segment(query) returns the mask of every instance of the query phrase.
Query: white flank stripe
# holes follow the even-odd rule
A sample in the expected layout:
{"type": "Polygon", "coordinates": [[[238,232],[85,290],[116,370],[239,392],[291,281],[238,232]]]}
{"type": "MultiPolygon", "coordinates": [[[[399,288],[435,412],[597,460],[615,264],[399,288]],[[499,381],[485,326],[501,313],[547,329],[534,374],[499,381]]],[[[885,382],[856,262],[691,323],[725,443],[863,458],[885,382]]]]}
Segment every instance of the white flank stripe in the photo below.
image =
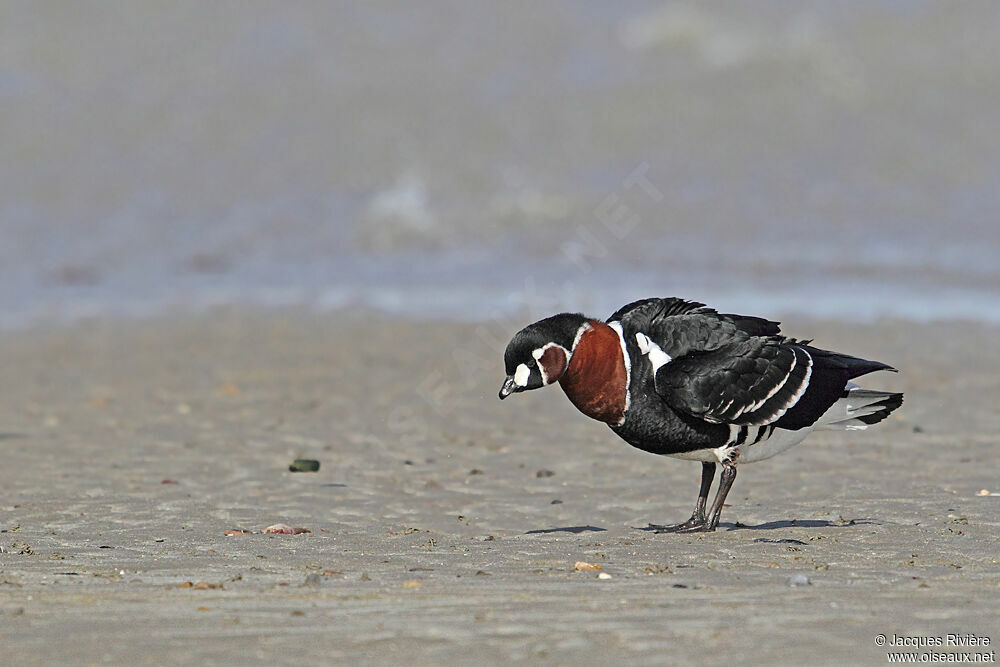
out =
{"type": "Polygon", "coordinates": [[[812,431],[812,426],[793,431],[782,429],[774,429],[769,433],[757,444],[745,443],[737,447],[731,445],[736,441],[732,434],[734,427],[730,426],[731,438],[727,444],[717,448],[709,448],[677,454],[667,455],[675,458],[708,462],[721,462],[731,458],[734,452],[740,452],[734,462],[738,465],[760,461],[776,455],[799,443],[812,431]]]}

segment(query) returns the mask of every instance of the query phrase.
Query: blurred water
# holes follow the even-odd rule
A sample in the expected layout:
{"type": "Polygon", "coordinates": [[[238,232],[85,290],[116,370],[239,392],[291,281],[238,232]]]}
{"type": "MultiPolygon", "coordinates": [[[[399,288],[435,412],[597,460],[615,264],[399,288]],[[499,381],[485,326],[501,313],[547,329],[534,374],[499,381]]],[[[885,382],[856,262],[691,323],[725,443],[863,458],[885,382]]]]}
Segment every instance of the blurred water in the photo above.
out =
{"type": "Polygon", "coordinates": [[[1000,322],[1000,76],[1000,7],[994,3],[849,2],[609,3],[263,3],[242,1],[207,3],[0,2],[0,327],[94,315],[143,315],[229,303],[304,304],[327,309],[368,305],[400,314],[479,318],[522,310],[585,308],[599,315],[641,296],[677,294],[736,310],[848,317],[968,318],[1000,322]]]}

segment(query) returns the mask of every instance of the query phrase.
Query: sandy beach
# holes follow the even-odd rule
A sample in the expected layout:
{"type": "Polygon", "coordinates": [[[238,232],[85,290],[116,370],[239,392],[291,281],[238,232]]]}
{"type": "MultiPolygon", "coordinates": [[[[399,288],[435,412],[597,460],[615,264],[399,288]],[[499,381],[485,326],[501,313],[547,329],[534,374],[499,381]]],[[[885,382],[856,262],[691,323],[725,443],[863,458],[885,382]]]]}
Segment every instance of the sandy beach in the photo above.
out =
{"type": "Polygon", "coordinates": [[[1000,330],[975,324],[785,322],[784,331],[828,347],[891,363],[904,372],[871,377],[871,386],[907,392],[905,406],[879,427],[864,433],[822,433],[781,457],[741,468],[718,533],[657,536],[640,527],[687,518],[697,487],[697,464],[654,457],[626,446],[602,425],[579,416],[557,389],[497,401],[503,366],[496,345],[508,323],[415,322],[375,315],[230,309],[137,321],[104,319],[0,333],[4,381],[0,386],[0,643],[7,664],[509,663],[578,664],[751,663],[884,664],[886,653],[874,636],[974,633],[1000,641],[996,607],[1000,592],[1000,484],[995,466],[1000,330]],[[279,522],[311,531],[298,535],[263,535],[259,530],[279,522]],[[320,460],[318,473],[289,473],[294,457],[320,460]],[[599,565],[602,570],[576,571],[577,560],[599,565]]]}
{"type": "Polygon", "coordinates": [[[80,0],[74,3],[0,2],[0,572],[0,663],[6,664],[345,664],[886,664],[893,637],[989,636],[991,645],[933,645],[940,655],[993,650],[1000,639],[1000,485],[996,443],[1000,426],[1000,134],[995,130],[1000,97],[1000,4],[987,2],[572,2],[277,3],[258,0],[118,4],[80,0]],[[524,324],[565,309],[604,317],[636,298],[676,295],[721,309],[784,320],[786,334],[900,368],[868,378],[872,387],[907,393],[902,408],[869,432],[818,433],[785,455],[741,468],[716,533],[666,536],[642,528],[687,519],[698,491],[699,465],[638,452],[575,410],[557,388],[498,400],[505,343],[524,324]],[[295,458],[320,461],[318,472],[290,472],[295,458]],[[303,529],[299,534],[261,534],[275,523],[303,529]]]}

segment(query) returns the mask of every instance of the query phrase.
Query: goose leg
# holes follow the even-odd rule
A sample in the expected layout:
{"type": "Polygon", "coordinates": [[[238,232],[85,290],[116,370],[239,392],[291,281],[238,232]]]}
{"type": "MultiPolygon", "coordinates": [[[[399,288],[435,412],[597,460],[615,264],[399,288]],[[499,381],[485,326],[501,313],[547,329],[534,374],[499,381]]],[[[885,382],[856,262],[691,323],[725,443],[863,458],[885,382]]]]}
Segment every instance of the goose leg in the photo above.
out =
{"type": "Polygon", "coordinates": [[[724,502],[731,488],[736,477],[736,467],[732,462],[728,462],[723,463],[723,467],[720,477],[720,483],[707,520],[703,522],[700,526],[696,525],[686,528],[680,530],[683,532],[707,532],[714,531],[718,526],[724,502]]]}
{"type": "Polygon", "coordinates": [[[706,525],[706,508],[708,495],[714,478],[716,464],[707,462],[703,464],[699,495],[692,516],[685,522],[673,525],[661,525],[649,524],[647,530],[651,530],[657,533],[677,532],[697,529],[706,525]]]}

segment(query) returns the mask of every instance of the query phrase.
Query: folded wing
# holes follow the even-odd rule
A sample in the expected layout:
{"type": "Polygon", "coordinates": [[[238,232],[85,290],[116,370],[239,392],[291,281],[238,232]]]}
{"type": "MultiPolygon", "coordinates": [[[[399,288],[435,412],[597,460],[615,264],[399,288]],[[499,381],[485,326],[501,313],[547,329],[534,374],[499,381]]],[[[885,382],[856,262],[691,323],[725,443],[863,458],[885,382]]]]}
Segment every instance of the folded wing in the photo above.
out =
{"type": "Polygon", "coordinates": [[[752,337],[745,340],[725,344],[712,351],[689,354],[660,367],[655,377],[655,391],[676,411],[711,422],[741,425],[764,425],[774,423],[799,402],[805,394],[812,377],[814,361],[806,346],[778,337],[752,337]]]}

